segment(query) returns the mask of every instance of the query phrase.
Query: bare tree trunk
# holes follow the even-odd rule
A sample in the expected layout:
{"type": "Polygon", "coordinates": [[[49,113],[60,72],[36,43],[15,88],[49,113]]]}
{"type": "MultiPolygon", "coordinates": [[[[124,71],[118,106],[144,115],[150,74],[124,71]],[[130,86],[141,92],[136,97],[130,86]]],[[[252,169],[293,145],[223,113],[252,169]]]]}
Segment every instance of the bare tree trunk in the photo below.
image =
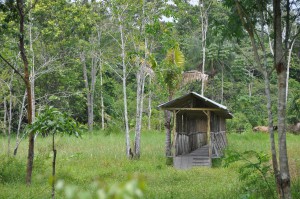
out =
{"type": "Polygon", "coordinates": [[[221,85],[221,104],[223,104],[224,92],[224,63],[222,63],[222,71],[221,82],[222,80],[221,85]]]}
{"type": "MultiPolygon", "coordinates": [[[[151,121],[152,107],[152,101],[151,103],[152,99],[152,92],[150,89],[148,99],[148,130],[151,130],[151,121]]],[[[149,84],[151,87],[151,76],[149,79],[149,84]]]]}
{"type": "Polygon", "coordinates": [[[104,116],[105,112],[104,102],[103,93],[103,81],[102,68],[102,64],[100,60],[100,63],[100,86],[101,88],[100,93],[101,113],[101,129],[104,130],[105,126],[105,122],[104,118],[105,114],[104,116]]]}
{"type": "MultiPolygon", "coordinates": [[[[145,10],[145,0],[143,0],[143,6],[142,10],[143,14],[142,25],[142,31],[144,34],[144,49],[145,47],[144,59],[142,63],[142,65],[139,69],[137,73],[137,99],[136,120],[135,137],[134,148],[134,152],[135,158],[140,158],[140,149],[141,137],[142,119],[143,109],[144,93],[145,77],[146,79],[145,69],[147,66],[146,64],[147,60],[148,46],[148,42],[145,30],[146,21],[145,10]]],[[[139,58],[138,61],[137,66],[139,66],[140,62],[139,58]]]]}
{"type": "Polygon", "coordinates": [[[20,110],[19,119],[17,131],[17,134],[16,137],[18,141],[19,137],[22,121],[23,115],[23,114],[25,106],[26,94],[27,96],[26,89],[23,96],[21,107],[20,110]]]}
{"type": "Polygon", "coordinates": [[[96,82],[97,66],[97,59],[94,54],[93,52],[92,63],[91,76],[91,113],[90,117],[92,129],[93,131],[94,117],[94,102],[95,88],[96,82]]]}
{"type": "Polygon", "coordinates": [[[4,122],[4,126],[3,130],[5,137],[7,133],[7,102],[5,96],[4,99],[4,119],[3,117],[4,122]]]}
{"type": "Polygon", "coordinates": [[[120,36],[121,42],[121,49],[122,67],[122,78],[123,94],[124,112],[125,131],[126,145],[126,153],[128,158],[130,158],[131,157],[130,152],[130,141],[129,128],[128,119],[127,100],[126,82],[127,70],[125,60],[125,41],[123,29],[123,25],[122,24],[123,20],[120,15],[119,17],[118,15],[119,25],[120,36]]]}
{"type": "Polygon", "coordinates": [[[248,72],[250,81],[248,85],[249,97],[253,96],[252,95],[253,81],[252,83],[253,73],[252,74],[251,70],[250,68],[248,72]]]}
{"type": "Polygon", "coordinates": [[[91,71],[91,82],[89,86],[89,82],[87,74],[86,57],[84,53],[81,53],[80,56],[83,68],[83,72],[85,87],[87,94],[87,102],[88,120],[88,127],[89,131],[92,131],[93,129],[94,115],[93,111],[94,99],[94,94],[96,78],[96,70],[95,65],[96,65],[94,57],[92,58],[91,71]]]}
{"type": "MultiPolygon", "coordinates": [[[[210,8],[212,2],[210,1],[209,0],[207,8],[204,0],[199,0],[200,15],[201,27],[201,31],[202,53],[202,74],[205,74],[205,70],[206,54],[206,42],[208,27],[208,11],[210,8]]],[[[204,95],[204,89],[205,83],[202,79],[201,84],[201,95],[204,95]]]]}
{"type": "Polygon", "coordinates": [[[164,112],[165,116],[165,121],[166,137],[165,144],[166,156],[168,157],[172,155],[171,152],[171,115],[170,111],[165,110],[164,112]]]}
{"type": "MultiPolygon", "coordinates": [[[[264,63],[261,67],[263,75],[264,76],[265,92],[267,99],[267,104],[268,120],[268,124],[270,144],[272,163],[275,181],[276,183],[276,190],[279,195],[280,195],[280,175],[278,167],[277,154],[275,140],[273,126],[274,125],[273,116],[272,106],[271,95],[270,90],[271,92],[270,84],[270,80],[269,74],[267,68],[267,53],[265,48],[263,44],[262,47],[264,63]]],[[[265,21],[263,14],[261,10],[260,16],[262,21],[261,28],[261,38],[264,38],[265,31],[264,30],[265,25],[264,21],[265,21]]]]}
{"type": "Polygon", "coordinates": [[[142,87],[143,71],[142,67],[137,73],[137,92],[136,109],[136,117],[135,134],[134,150],[134,154],[135,158],[139,158],[140,156],[140,138],[141,124],[140,120],[142,112],[141,113],[142,103],[142,87]]]}
{"type": "Polygon", "coordinates": [[[287,102],[288,94],[289,86],[288,82],[289,80],[290,64],[292,53],[293,48],[295,41],[296,40],[293,40],[291,45],[288,50],[288,55],[287,62],[288,60],[287,65],[287,72],[286,87],[286,100],[287,102]]]}
{"type": "MultiPolygon", "coordinates": [[[[166,155],[167,157],[172,155],[171,150],[172,145],[171,144],[171,112],[166,110],[164,112],[165,120],[165,124],[164,124],[166,131],[166,136],[165,145],[166,155]]],[[[170,102],[173,98],[173,93],[169,91],[169,100],[170,102]]]]}
{"type": "MultiPolygon", "coordinates": [[[[283,48],[282,41],[281,13],[280,0],[273,0],[274,20],[274,66],[277,72],[278,82],[278,127],[279,149],[279,158],[280,174],[281,196],[279,197],[286,199],[292,198],[291,193],[289,168],[287,151],[286,140],[286,92],[287,86],[286,82],[287,76],[287,67],[283,48]]],[[[289,1],[286,3],[289,4],[289,1]]]]}
{"type": "MultiPolygon", "coordinates": [[[[101,48],[99,51],[99,67],[100,89],[100,99],[101,115],[101,129],[104,130],[105,126],[105,109],[104,105],[103,90],[103,69],[102,60],[101,55],[102,57],[102,53],[101,48]]],[[[97,30],[97,35],[98,39],[99,47],[100,48],[101,41],[101,37],[102,33],[98,27],[97,30]]]]}
{"type": "Polygon", "coordinates": [[[9,115],[8,122],[8,150],[7,152],[9,157],[10,153],[10,149],[11,135],[11,130],[12,126],[11,128],[12,118],[12,84],[14,73],[14,71],[12,71],[12,73],[9,85],[9,113],[8,117],[9,115]]]}
{"type": "MultiPolygon", "coordinates": [[[[31,91],[32,101],[32,122],[36,121],[35,120],[35,114],[36,110],[35,101],[35,56],[33,48],[32,32],[32,28],[33,24],[32,23],[32,19],[31,21],[30,19],[29,28],[29,40],[30,50],[32,62],[30,74],[31,91]]],[[[31,9],[29,12],[29,18],[31,19],[31,9]]],[[[32,6],[32,1],[30,1],[30,6],[32,6]]]]}
{"type": "Polygon", "coordinates": [[[137,101],[136,120],[135,139],[135,146],[134,150],[135,154],[135,157],[138,158],[140,157],[140,138],[141,134],[142,118],[143,107],[144,93],[145,75],[145,73],[143,67],[145,67],[146,66],[142,66],[142,67],[138,73],[137,76],[137,101]]]}
{"type": "Polygon", "coordinates": [[[22,122],[23,115],[23,111],[25,107],[25,103],[27,92],[26,94],[26,89],[25,91],[22,102],[20,110],[19,119],[17,132],[16,139],[16,144],[14,150],[14,156],[18,155],[17,154],[18,147],[22,139],[23,138],[19,139],[19,136],[22,122]]]}

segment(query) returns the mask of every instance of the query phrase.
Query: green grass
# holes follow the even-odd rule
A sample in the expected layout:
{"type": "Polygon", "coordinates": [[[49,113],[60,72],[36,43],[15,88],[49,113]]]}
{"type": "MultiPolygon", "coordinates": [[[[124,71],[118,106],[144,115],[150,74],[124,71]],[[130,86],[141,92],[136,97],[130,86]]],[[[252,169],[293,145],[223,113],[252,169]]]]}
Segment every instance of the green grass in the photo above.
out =
{"type": "MultiPolygon", "coordinates": [[[[84,134],[82,139],[73,137],[56,137],[57,158],[57,178],[64,180],[66,184],[75,185],[84,190],[89,190],[92,182],[96,180],[104,184],[109,185],[116,183],[126,182],[130,176],[138,175],[143,179],[146,185],[144,194],[146,198],[187,198],[240,198],[240,192],[242,184],[238,178],[237,165],[232,165],[227,168],[221,167],[220,160],[215,162],[215,168],[194,168],[190,170],[177,170],[172,167],[165,164],[166,160],[164,154],[164,133],[156,132],[142,132],[141,156],[140,160],[128,160],[125,155],[125,136],[122,134],[114,134],[106,135],[102,132],[94,132],[91,134],[84,134]]],[[[51,150],[51,138],[46,138],[38,137],[36,142],[35,155],[35,165],[32,182],[32,186],[28,187],[24,184],[25,179],[25,175],[27,152],[27,139],[21,143],[16,160],[8,161],[6,155],[7,140],[3,136],[0,140],[0,150],[1,159],[5,160],[0,162],[0,177],[6,178],[0,181],[0,198],[50,198],[51,194],[51,187],[49,181],[51,174],[52,155],[51,150]],[[1,176],[1,170],[4,166],[7,171],[15,172],[14,177],[1,176]]],[[[269,153],[269,139],[267,134],[261,134],[246,133],[242,134],[229,134],[228,137],[230,148],[237,151],[254,150],[269,153]]],[[[300,136],[288,135],[287,137],[290,168],[292,178],[297,186],[293,190],[299,193],[300,161],[300,136]]],[[[62,194],[58,192],[57,198],[63,198],[62,194]]]]}

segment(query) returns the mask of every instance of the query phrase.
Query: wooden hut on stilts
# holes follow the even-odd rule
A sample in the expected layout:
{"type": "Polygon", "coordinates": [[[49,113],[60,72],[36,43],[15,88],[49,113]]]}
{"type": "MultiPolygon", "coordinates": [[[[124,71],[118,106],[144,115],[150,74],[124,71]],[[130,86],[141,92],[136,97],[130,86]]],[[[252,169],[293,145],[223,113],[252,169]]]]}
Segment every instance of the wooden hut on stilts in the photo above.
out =
{"type": "Polygon", "coordinates": [[[226,128],[226,119],[231,119],[233,116],[226,107],[194,92],[192,92],[181,97],[160,105],[159,108],[173,112],[172,142],[173,163],[175,168],[186,169],[196,166],[205,166],[212,167],[212,158],[217,158],[222,156],[223,150],[227,145],[226,128]]]}

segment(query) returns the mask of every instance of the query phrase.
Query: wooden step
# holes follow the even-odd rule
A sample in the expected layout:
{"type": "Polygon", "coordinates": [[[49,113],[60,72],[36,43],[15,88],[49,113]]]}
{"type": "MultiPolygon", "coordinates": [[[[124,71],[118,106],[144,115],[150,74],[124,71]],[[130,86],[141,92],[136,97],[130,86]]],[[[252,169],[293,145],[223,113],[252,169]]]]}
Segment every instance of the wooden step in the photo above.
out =
{"type": "Polygon", "coordinates": [[[200,166],[207,167],[211,167],[211,162],[209,158],[209,149],[208,145],[206,145],[199,148],[197,149],[188,154],[177,156],[173,159],[174,163],[174,167],[178,168],[179,169],[188,169],[194,167],[202,167],[200,166]]]}

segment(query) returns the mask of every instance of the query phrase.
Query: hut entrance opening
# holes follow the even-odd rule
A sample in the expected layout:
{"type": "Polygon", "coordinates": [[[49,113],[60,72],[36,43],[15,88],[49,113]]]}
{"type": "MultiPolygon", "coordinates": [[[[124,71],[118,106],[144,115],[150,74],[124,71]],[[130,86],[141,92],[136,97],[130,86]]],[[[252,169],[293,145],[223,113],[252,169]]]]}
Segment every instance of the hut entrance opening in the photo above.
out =
{"type": "Polygon", "coordinates": [[[207,117],[204,113],[203,111],[197,111],[190,113],[185,111],[181,111],[177,113],[176,120],[176,133],[175,154],[176,156],[181,155],[187,154],[203,146],[208,144],[207,127],[207,117]]]}

